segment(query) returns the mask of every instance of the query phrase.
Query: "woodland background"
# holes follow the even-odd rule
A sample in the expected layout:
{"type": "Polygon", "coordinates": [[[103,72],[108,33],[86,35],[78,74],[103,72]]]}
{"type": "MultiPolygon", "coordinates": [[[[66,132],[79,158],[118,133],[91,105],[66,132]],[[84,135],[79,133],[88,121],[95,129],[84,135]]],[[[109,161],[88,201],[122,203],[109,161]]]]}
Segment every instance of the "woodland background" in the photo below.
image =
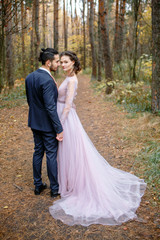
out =
{"type": "MultiPolygon", "coordinates": [[[[0,200],[0,239],[53,239],[57,240],[64,239],[107,239],[111,240],[138,239],[155,240],[160,239],[160,220],[159,209],[160,197],[159,193],[160,179],[160,0],[47,0],[24,0],[0,0],[0,168],[1,174],[0,179],[1,183],[0,200]],[[67,49],[76,52],[82,65],[82,70],[78,77],[79,81],[78,95],[76,101],[77,112],[87,133],[97,148],[107,161],[113,166],[134,174],[144,179],[147,184],[147,189],[138,212],[139,220],[128,222],[124,225],[114,227],[98,225],[86,228],[81,226],[69,227],[59,221],[54,221],[47,211],[53,200],[49,196],[49,189],[43,192],[40,197],[34,196],[32,178],[32,160],[33,144],[31,131],[27,126],[28,107],[25,94],[25,77],[40,66],[38,60],[40,48],[53,47],[61,52],[67,49]]],[[[55,77],[59,84],[65,78],[60,69],[55,77]]],[[[48,181],[45,165],[43,165],[44,181],[48,181]]]]}
{"type": "Polygon", "coordinates": [[[101,83],[98,88],[105,89],[106,93],[110,94],[115,87],[116,101],[124,105],[129,103],[136,110],[159,112],[160,108],[160,90],[159,86],[160,82],[160,2],[157,0],[61,0],[32,0],[10,0],[2,0],[0,3],[0,93],[6,86],[12,89],[17,79],[24,79],[28,73],[39,67],[38,58],[41,47],[54,47],[60,52],[67,49],[75,51],[79,55],[84,73],[91,73],[91,79],[101,83]]]}
{"type": "MultiPolygon", "coordinates": [[[[0,108],[10,108],[16,106],[21,100],[25,99],[25,92],[24,81],[26,76],[39,67],[38,57],[41,48],[53,47],[60,52],[68,49],[76,52],[81,62],[83,70],[81,74],[86,74],[90,76],[91,84],[107,101],[111,101],[123,107],[127,112],[131,113],[131,117],[138,118],[138,114],[144,113],[151,114],[150,122],[155,121],[159,125],[160,103],[160,0],[65,0],[50,0],[46,1],[28,0],[24,1],[20,0],[1,0],[0,5],[0,108]]],[[[158,188],[160,182],[159,178],[160,172],[160,164],[159,127],[153,128],[155,132],[153,140],[144,139],[147,143],[142,152],[141,159],[147,159],[147,175],[148,181],[158,188]]],[[[57,80],[60,76],[60,72],[56,76],[57,80]]]]}

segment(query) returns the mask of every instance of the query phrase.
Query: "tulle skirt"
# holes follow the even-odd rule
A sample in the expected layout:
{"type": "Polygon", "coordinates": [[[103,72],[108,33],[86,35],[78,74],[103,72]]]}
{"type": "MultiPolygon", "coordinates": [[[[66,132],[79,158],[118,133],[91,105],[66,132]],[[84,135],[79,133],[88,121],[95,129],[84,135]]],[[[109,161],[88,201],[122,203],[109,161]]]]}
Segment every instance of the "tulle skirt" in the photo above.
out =
{"type": "MultiPolygon", "coordinates": [[[[58,167],[59,191],[61,195],[61,199],[54,202],[53,205],[49,209],[50,213],[55,219],[59,219],[66,224],[71,225],[77,224],[85,226],[92,224],[114,225],[118,225],[129,220],[136,218],[136,211],[140,204],[141,200],[146,188],[146,184],[143,179],[140,179],[134,175],[112,167],[98,152],[86,133],[80,121],[74,108],[72,108],[64,124],[64,141],[59,143],[58,156],[58,167]]],[[[58,103],[58,113],[60,117],[64,107],[64,103],[58,103]]]]}

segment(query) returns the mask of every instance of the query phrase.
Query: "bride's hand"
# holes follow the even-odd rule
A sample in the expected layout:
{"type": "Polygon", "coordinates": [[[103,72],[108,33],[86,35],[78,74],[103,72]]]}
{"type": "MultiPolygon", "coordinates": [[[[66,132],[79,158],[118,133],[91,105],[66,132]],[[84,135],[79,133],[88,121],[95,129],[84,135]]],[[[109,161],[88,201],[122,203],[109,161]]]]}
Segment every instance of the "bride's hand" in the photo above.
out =
{"type": "Polygon", "coordinates": [[[62,132],[58,134],[57,133],[56,139],[59,141],[63,141],[63,132],[62,132]]]}

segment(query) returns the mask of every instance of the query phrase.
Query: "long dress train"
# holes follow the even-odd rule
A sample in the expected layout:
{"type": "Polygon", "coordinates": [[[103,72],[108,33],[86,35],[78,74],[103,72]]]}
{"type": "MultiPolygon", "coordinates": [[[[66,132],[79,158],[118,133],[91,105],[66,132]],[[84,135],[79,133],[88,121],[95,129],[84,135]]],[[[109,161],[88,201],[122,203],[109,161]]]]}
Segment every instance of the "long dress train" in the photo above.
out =
{"type": "Polygon", "coordinates": [[[49,209],[50,213],[55,219],[59,219],[66,224],[70,225],[79,224],[85,226],[92,224],[114,225],[118,225],[129,220],[136,218],[136,211],[140,204],[141,198],[146,190],[146,184],[143,179],[140,179],[134,175],[112,167],[98,152],[86,133],[77,115],[73,101],[77,93],[77,86],[78,84],[76,76],[71,77],[67,77],[59,88],[59,94],[57,107],[59,116],[63,125],[64,133],[64,137],[63,141],[59,143],[58,156],[58,167],[59,191],[61,195],[61,199],[54,202],[53,205],[49,209]]]}

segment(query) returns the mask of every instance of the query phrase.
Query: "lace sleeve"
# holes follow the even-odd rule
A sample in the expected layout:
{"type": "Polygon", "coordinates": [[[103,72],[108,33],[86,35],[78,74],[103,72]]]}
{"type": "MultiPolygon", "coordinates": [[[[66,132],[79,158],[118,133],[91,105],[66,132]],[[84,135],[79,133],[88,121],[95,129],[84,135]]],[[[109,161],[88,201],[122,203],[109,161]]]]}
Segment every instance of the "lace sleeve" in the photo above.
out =
{"type": "Polygon", "coordinates": [[[65,106],[63,110],[63,112],[61,116],[61,120],[60,118],[62,124],[64,124],[65,120],[67,117],[72,106],[73,102],[73,101],[75,94],[77,83],[74,77],[72,80],[71,78],[68,82],[67,86],[67,90],[65,102],[65,106]]]}

